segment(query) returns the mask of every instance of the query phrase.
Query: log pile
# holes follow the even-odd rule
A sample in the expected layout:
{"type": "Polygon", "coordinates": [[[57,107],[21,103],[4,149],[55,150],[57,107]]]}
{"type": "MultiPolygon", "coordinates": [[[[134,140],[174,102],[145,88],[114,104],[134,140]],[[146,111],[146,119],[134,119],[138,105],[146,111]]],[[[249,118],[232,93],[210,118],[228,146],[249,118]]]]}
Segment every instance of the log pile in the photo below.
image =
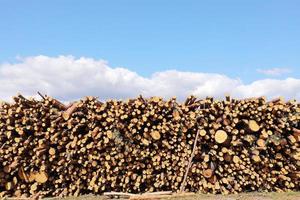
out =
{"type": "Polygon", "coordinates": [[[267,102],[264,97],[239,100],[227,97],[223,100],[216,100],[212,98],[198,99],[192,96],[182,103],[178,103],[174,97],[166,101],[158,97],[146,98],[140,97],[124,101],[108,100],[102,103],[92,96],[66,105],[51,97],[45,97],[41,100],[27,99],[19,95],[14,98],[14,103],[2,102],[0,108],[0,196],[28,197],[38,193],[44,196],[64,196],[88,194],[101,194],[109,191],[135,193],[165,191],[183,191],[207,193],[234,193],[250,191],[300,191],[300,105],[295,101],[284,102],[281,98],[267,102]]]}

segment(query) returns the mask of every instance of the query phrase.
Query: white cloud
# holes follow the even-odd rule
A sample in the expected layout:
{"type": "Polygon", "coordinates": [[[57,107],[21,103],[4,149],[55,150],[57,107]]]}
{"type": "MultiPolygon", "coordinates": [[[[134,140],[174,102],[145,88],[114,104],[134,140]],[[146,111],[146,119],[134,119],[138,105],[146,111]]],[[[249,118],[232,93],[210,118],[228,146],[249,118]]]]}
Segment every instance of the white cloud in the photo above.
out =
{"type": "Polygon", "coordinates": [[[270,79],[266,79],[255,81],[248,85],[241,85],[237,87],[234,91],[234,95],[237,96],[243,97],[260,96],[265,96],[269,98],[275,98],[281,96],[285,97],[289,99],[295,99],[300,100],[300,79],[292,78],[288,78],[283,80],[270,79]]]}
{"type": "Polygon", "coordinates": [[[271,68],[269,69],[257,69],[257,73],[258,72],[265,75],[272,76],[278,76],[289,73],[292,71],[288,68],[271,68]]]}
{"type": "Polygon", "coordinates": [[[198,97],[213,96],[221,99],[225,94],[231,94],[235,97],[243,98],[264,95],[271,98],[279,96],[284,96],[287,98],[295,98],[300,99],[300,79],[288,78],[283,80],[271,79],[258,80],[246,85],[239,79],[231,78],[221,74],[205,73],[183,72],[173,70],[158,72],[149,77],[144,77],[136,73],[125,68],[112,68],[104,60],[96,60],[89,58],[81,58],[77,59],[71,56],[48,57],[46,56],[38,56],[21,59],[18,63],[12,63],[0,64],[0,98],[6,100],[10,99],[14,95],[19,92],[27,96],[36,96],[37,91],[53,96],[61,100],[67,101],[77,99],[88,95],[97,96],[101,99],[116,98],[118,99],[123,98],[135,97],[141,94],[144,96],[161,96],[167,98],[176,96],[181,100],[191,94],[197,95],[198,97]]]}

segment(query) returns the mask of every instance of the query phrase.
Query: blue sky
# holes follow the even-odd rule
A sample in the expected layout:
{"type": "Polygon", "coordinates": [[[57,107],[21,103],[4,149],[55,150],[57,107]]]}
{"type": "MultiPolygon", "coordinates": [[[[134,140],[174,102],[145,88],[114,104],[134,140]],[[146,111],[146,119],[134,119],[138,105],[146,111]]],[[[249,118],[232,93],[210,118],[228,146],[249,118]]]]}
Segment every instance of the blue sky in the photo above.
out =
{"type": "Polygon", "coordinates": [[[238,77],[247,82],[263,78],[263,74],[257,73],[256,69],[264,69],[282,67],[291,69],[292,73],[284,74],[279,78],[284,78],[288,76],[300,77],[300,1],[294,0],[281,1],[271,0],[262,1],[256,0],[241,0],[183,1],[167,1],[155,0],[143,1],[139,0],[119,1],[74,1],[68,0],[32,1],[0,0],[0,62],[9,62],[14,60],[17,55],[23,57],[41,55],[53,56],[64,55],[82,56],[106,60],[114,67],[122,66],[146,76],[158,71],[169,69],[176,69],[182,71],[205,72],[221,73],[233,78],[238,77]]]}

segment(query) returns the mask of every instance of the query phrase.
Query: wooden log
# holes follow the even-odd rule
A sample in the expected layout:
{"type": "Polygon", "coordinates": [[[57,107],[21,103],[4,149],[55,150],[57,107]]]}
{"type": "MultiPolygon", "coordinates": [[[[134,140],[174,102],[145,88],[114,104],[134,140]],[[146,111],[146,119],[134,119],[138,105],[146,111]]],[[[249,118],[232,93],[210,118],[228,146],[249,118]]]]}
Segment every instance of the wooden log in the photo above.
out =
{"type": "Polygon", "coordinates": [[[203,176],[206,178],[210,178],[213,174],[213,171],[210,169],[205,169],[203,172],[203,176]]]}
{"type": "Polygon", "coordinates": [[[201,129],[199,133],[200,136],[205,136],[206,134],[206,130],[202,129],[201,129]]]}
{"type": "Polygon", "coordinates": [[[158,132],[160,131],[152,131],[150,134],[153,139],[155,140],[159,140],[161,137],[160,133],[158,132]]]}
{"type": "Polygon", "coordinates": [[[54,156],[56,152],[54,148],[51,147],[49,150],[49,154],[53,156],[53,154],[54,156]]]}
{"type": "Polygon", "coordinates": [[[218,130],[215,135],[215,141],[220,144],[225,143],[228,138],[228,137],[227,133],[223,130],[218,130]]]}
{"type": "Polygon", "coordinates": [[[65,110],[67,109],[67,106],[62,103],[56,99],[52,98],[49,98],[49,99],[53,104],[53,105],[59,109],[64,111],[65,110]]]}
{"type": "Polygon", "coordinates": [[[267,102],[263,99],[253,98],[239,100],[228,97],[224,100],[216,100],[209,98],[198,100],[194,97],[189,97],[185,103],[176,102],[175,98],[166,101],[159,97],[151,98],[140,97],[126,101],[108,100],[103,103],[92,97],[85,98],[65,109],[47,97],[41,100],[28,99],[22,96],[15,96],[15,103],[3,103],[0,108],[0,187],[7,196],[29,196],[39,192],[47,196],[60,196],[81,195],[87,193],[99,194],[108,191],[116,191],[134,193],[140,193],[165,190],[228,194],[253,190],[280,191],[299,190],[297,183],[300,175],[297,171],[300,159],[299,140],[300,109],[298,103],[281,101],[267,102]],[[199,139],[194,138],[196,131],[199,139]]]}
{"type": "Polygon", "coordinates": [[[48,178],[48,176],[46,172],[42,171],[40,172],[39,172],[36,174],[35,174],[34,178],[36,182],[41,183],[43,183],[47,182],[48,178]]]}
{"type": "Polygon", "coordinates": [[[74,112],[75,112],[78,107],[80,103],[81,102],[76,102],[74,103],[66,110],[62,113],[62,116],[64,120],[68,120],[73,113],[74,112]]]}
{"type": "Polygon", "coordinates": [[[248,125],[249,130],[253,132],[255,132],[259,131],[260,127],[255,120],[249,120],[248,125]]]}

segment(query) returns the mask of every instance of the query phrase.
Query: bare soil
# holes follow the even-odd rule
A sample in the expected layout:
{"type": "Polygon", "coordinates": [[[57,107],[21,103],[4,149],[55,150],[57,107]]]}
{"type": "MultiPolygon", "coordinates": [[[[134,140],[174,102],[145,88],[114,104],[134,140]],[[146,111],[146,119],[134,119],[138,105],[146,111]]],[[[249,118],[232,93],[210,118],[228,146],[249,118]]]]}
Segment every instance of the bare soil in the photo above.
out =
{"type": "MultiPolygon", "coordinates": [[[[152,197],[154,198],[147,198],[147,200],[153,199],[172,200],[300,200],[300,192],[293,192],[275,193],[271,192],[273,193],[245,193],[230,195],[215,195],[197,194],[177,195],[167,196],[169,197],[158,198],[152,197]]],[[[103,200],[112,199],[106,196],[101,196],[87,195],[85,196],[76,197],[58,198],[47,198],[44,200],[57,200],[61,199],[66,200],[103,200]]]]}

